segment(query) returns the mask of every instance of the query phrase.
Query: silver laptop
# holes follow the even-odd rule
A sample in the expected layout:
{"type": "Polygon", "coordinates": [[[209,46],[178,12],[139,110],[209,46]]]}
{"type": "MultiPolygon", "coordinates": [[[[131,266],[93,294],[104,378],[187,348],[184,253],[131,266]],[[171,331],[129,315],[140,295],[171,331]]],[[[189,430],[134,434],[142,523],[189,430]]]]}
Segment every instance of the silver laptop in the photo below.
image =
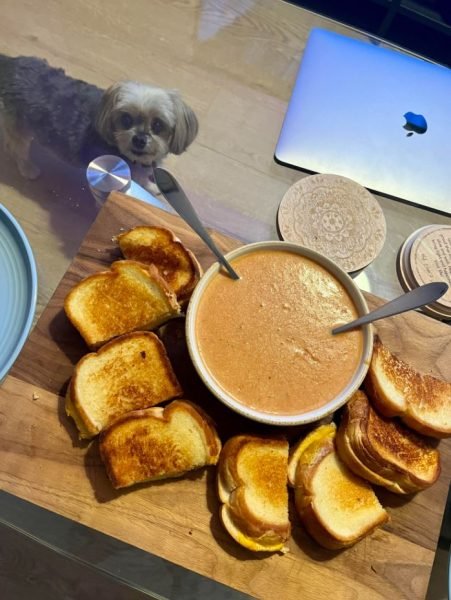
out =
{"type": "Polygon", "coordinates": [[[399,199],[444,213],[451,213],[451,70],[396,51],[320,29],[313,29],[309,37],[275,152],[275,159],[281,163],[314,172],[339,174],[353,179],[368,188],[399,199]]]}

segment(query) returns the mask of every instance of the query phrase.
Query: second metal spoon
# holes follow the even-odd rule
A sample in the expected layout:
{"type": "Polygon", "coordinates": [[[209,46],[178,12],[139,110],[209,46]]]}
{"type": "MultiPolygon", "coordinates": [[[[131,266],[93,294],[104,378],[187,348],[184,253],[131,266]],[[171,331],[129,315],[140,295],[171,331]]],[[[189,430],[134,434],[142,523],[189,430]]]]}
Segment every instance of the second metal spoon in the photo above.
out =
{"type": "Polygon", "coordinates": [[[351,322],[333,329],[332,334],[338,334],[381,319],[415,309],[435,301],[447,292],[449,286],[444,282],[435,282],[423,285],[385,304],[381,307],[372,311],[366,315],[351,322]]]}
{"type": "Polygon", "coordinates": [[[216,256],[221,264],[225,267],[231,277],[236,280],[240,279],[239,276],[217,247],[213,240],[201,222],[191,203],[176,179],[167,171],[159,166],[153,169],[156,184],[168,202],[201,238],[216,256]]]}

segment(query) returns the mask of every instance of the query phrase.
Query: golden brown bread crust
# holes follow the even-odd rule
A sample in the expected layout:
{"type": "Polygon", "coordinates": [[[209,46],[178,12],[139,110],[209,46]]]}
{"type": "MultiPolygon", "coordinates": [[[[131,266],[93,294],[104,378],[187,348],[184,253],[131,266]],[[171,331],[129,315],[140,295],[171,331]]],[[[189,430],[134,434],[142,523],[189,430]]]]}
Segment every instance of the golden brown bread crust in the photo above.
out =
{"type": "Polygon", "coordinates": [[[290,450],[289,471],[289,482],[292,488],[299,487],[299,484],[302,479],[310,480],[313,476],[315,471],[325,456],[334,451],[334,438],[336,434],[336,424],[332,422],[328,424],[319,426],[309,433],[305,438],[301,438],[297,444],[290,450]],[[304,442],[312,440],[308,445],[304,442]],[[299,468],[302,462],[302,469],[299,468]]]}
{"type": "Polygon", "coordinates": [[[418,373],[409,365],[391,353],[382,343],[379,337],[375,336],[372,360],[369,370],[364,382],[364,387],[371,401],[382,415],[389,417],[398,416],[411,428],[422,434],[437,438],[451,437],[451,383],[440,380],[430,375],[418,373]],[[387,391],[387,383],[395,390],[396,398],[387,391]]]}
{"type": "MultiPolygon", "coordinates": [[[[91,419],[83,401],[77,392],[77,381],[83,366],[87,360],[91,360],[93,356],[100,356],[124,345],[133,340],[142,340],[153,344],[159,355],[159,367],[163,367],[165,378],[165,396],[152,397],[146,389],[136,389],[132,386],[127,386],[127,406],[133,405],[133,410],[138,410],[151,407],[159,403],[181,396],[183,392],[174,372],[163,344],[159,338],[153,332],[133,332],[116,338],[105,344],[96,352],[85,355],[76,365],[70,382],[66,399],[66,413],[75,420],[80,432],[80,437],[85,438],[93,437],[100,432],[91,419]]],[[[113,400],[111,410],[106,427],[119,417],[121,413],[121,403],[113,400]]],[[[110,377],[114,377],[114,363],[118,357],[114,357],[111,367],[110,377]]],[[[132,410],[128,407],[126,412],[132,410]]],[[[121,395],[125,391],[121,389],[121,395]]],[[[125,411],[122,406],[122,413],[125,411]]]]}
{"type": "MultiPolygon", "coordinates": [[[[320,426],[312,432],[295,447],[291,459],[297,464],[291,464],[290,468],[295,477],[289,480],[295,491],[295,505],[302,522],[309,534],[322,546],[328,549],[340,549],[354,544],[373,532],[377,528],[388,520],[388,514],[381,509],[379,517],[357,535],[346,538],[340,538],[332,534],[321,513],[317,509],[315,501],[315,492],[313,488],[313,482],[316,472],[320,467],[322,462],[331,454],[336,454],[335,439],[336,431],[335,424],[320,426]],[[308,444],[309,435],[312,443],[308,444]],[[300,447],[300,451],[295,450],[300,447]]],[[[369,484],[362,480],[361,486],[365,493],[370,489],[369,484]]],[[[346,501],[352,504],[355,500],[350,496],[346,501]]],[[[345,477],[356,478],[351,473],[345,477]]],[[[360,479],[354,482],[359,485],[360,479]]],[[[363,493],[359,490],[358,497],[363,493]]]]}
{"type": "Polygon", "coordinates": [[[432,485],[440,475],[440,458],[438,452],[427,439],[423,439],[396,420],[382,417],[372,408],[365,394],[358,390],[345,407],[335,441],[340,458],[356,474],[372,483],[385,487],[396,493],[407,494],[419,491],[432,485]]]}
{"type": "MultiPolygon", "coordinates": [[[[376,529],[380,527],[389,520],[388,514],[378,520],[372,527],[364,531],[361,535],[354,538],[350,541],[346,542],[338,540],[329,533],[311,504],[309,504],[302,508],[302,521],[308,532],[322,547],[332,550],[337,550],[345,548],[355,544],[364,538],[372,534],[376,529]]],[[[298,509],[299,513],[301,514],[299,507],[298,509]]]]}
{"type": "Polygon", "coordinates": [[[144,482],[180,476],[194,468],[217,464],[222,446],[212,419],[200,408],[189,400],[173,400],[166,408],[156,407],[130,412],[116,420],[110,427],[101,432],[99,439],[99,448],[101,457],[113,487],[117,489],[144,482]],[[178,410],[189,414],[197,423],[205,437],[207,458],[202,464],[194,465],[190,462],[190,458],[184,455],[172,442],[170,438],[165,438],[154,444],[151,448],[145,444],[146,428],[153,421],[158,421],[164,424],[169,424],[173,416],[178,410]],[[127,424],[131,424],[133,432],[129,434],[125,433],[125,437],[122,441],[122,446],[118,446],[114,438],[117,432],[124,428],[127,424]],[[130,457],[139,457],[140,468],[131,465],[130,457]]]}
{"type": "MultiPolygon", "coordinates": [[[[246,500],[246,487],[251,484],[239,475],[239,466],[240,456],[246,446],[251,444],[269,449],[264,461],[260,456],[255,460],[255,464],[247,464],[246,468],[252,470],[255,488],[253,492],[263,497],[267,495],[271,503],[287,510],[288,502],[288,497],[286,485],[287,479],[287,467],[277,456],[276,460],[271,450],[278,452],[285,451],[288,458],[288,443],[283,439],[265,438],[249,435],[239,435],[229,439],[223,447],[218,466],[218,490],[220,498],[228,510],[228,515],[233,524],[243,537],[251,539],[249,544],[242,544],[251,549],[262,550],[267,546],[280,545],[280,549],[290,536],[291,528],[288,518],[288,512],[286,524],[276,523],[270,520],[264,521],[256,515],[246,500]]],[[[236,535],[234,539],[241,540],[236,535]]]]}
{"type": "Polygon", "coordinates": [[[216,425],[214,421],[201,407],[187,399],[174,401],[166,407],[166,413],[170,418],[171,411],[175,410],[178,405],[174,406],[174,402],[183,402],[184,408],[191,413],[192,417],[198,422],[199,426],[203,428],[205,435],[209,454],[212,460],[209,464],[216,464],[219,459],[220,453],[222,448],[222,444],[216,430],[216,425]]]}
{"type": "Polygon", "coordinates": [[[330,534],[317,513],[313,504],[313,492],[310,487],[310,483],[314,477],[314,473],[326,456],[335,451],[333,437],[329,437],[314,455],[313,459],[308,465],[304,466],[304,471],[297,472],[295,486],[295,502],[296,508],[304,526],[312,537],[322,546],[328,549],[340,549],[347,545],[330,534]]]}
{"type": "Polygon", "coordinates": [[[202,274],[202,269],[194,254],[177,238],[173,232],[166,228],[153,226],[138,226],[117,236],[118,241],[121,251],[125,258],[156,266],[163,277],[176,294],[179,303],[185,306],[202,274]],[[148,231],[155,234],[155,240],[150,243],[139,243],[133,238],[135,233],[144,234],[148,231]],[[189,280],[180,286],[178,275],[182,271],[189,280]]]}
{"type": "Polygon", "coordinates": [[[76,327],[91,349],[96,349],[104,343],[115,337],[135,330],[156,328],[172,316],[176,316],[180,311],[180,307],[174,293],[160,274],[157,268],[152,265],[145,265],[136,261],[121,260],[113,262],[109,271],[98,272],[83,279],[73,287],[66,297],[64,303],[65,312],[72,324],[76,327]],[[160,319],[155,314],[155,322],[147,327],[139,320],[141,309],[136,301],[134,306],[130,306],[130,290],[125,286],[115,291],[112,307],[105,309],[105,300],[103,296],[95,302],[89,303],[84,310],[82,318],[76,313],[74,307],[77,303],[77,296],[84,286],[93,284],[108,285],[118,281],[127,268],[134,269],[151,284],[155,284],[159,289],[159,293],[165,298],[171,314],[160,319]],[[97,339],[91,331],[93,322],[102,332],[101,339],[97,339]]]}
{"type": "Polygon", "coordinates": [[[79,414],[74,405],[72,401],[70,381],[66,391],[65,400],[65,411],[68,417],[72,418],[74,421],[78,430],[80,439],[88,439],[94,436],[92,432],[91,428],[87,428],[82,418],[79,414]]]}

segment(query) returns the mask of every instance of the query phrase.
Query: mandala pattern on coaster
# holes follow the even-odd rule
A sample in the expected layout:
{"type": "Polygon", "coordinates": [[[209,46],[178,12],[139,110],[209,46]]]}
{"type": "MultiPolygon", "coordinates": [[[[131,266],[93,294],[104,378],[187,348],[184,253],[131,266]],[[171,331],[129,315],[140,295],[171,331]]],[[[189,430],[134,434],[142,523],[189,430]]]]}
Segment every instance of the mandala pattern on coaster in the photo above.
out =
{"type": "Polygon", "coordinates": [[[373,196],[363,187],[351,180],[341,176],[320,174],[307,177],[295,183],[285,194],[279,207],[278,222],[280,233],[284,240],[297,243],[317,251],[333,260],[347,272],[356,271],[368,265],[381,252],[386,236],[386,223],[381,207],[373,196]]]}

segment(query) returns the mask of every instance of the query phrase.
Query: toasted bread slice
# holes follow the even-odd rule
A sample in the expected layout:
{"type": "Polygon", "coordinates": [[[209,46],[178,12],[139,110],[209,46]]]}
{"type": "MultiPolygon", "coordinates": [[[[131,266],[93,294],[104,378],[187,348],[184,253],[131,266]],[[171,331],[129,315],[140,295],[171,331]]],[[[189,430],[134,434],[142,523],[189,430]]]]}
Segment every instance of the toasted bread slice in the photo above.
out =
{"type": "Polygon", "coordinates": [[[110,479],[116,489],[144,482],[177,477],[197,468],[217,463],[221,448],[221,444],[212,421],[199,407],[186,400],[175,400],[164,408],[158,407],[131,412],[120,418],[100,434],[99,442],[100,453],[110,479]]]}
{"type": "Polygon", "coordinates": [[[96,348],[114,337],[137,330],[151,330],[180,313],[180,307],[174,294],[170,289],[155,267],[149,266],[133,261],[115,261],[111,266],[111,270],[97,273],[87,277],[80,282],[70,291],[65,300],[64,307],[68,317],[91,348],[96,348]]]}
{"type": "Polygon", "coordinates": [[[394,355],[376,338],[374,344],[372,360],[364,385],[369,397],[380,413],[388,417],[399,416],[408,426],[425,435],[438,438],[451,437],[451,382],[446,382],[426,374],[420,374],[407,364],[394,355]]]}
{"type": "Polygon", "coordinates": [[[287,478],[288,444],[285,440],[263,438],[247,435],[239,435],[228,440],[221,454],[218,470],[218,494],[223,505],[221,509],[221,519],[227,531],[237,542],[249,550],[270,552],[282,550],[290,535],[290,525],[288,517],[288,501],[287,478]]]}
{"type": "Polygon", "coordinates": [[[336,432],[335,423],[316,428],[291,451],[289,466],[289,480],[295,491],[295,503],[303,525],[314,539],[325,548],[336,549],[352,545],[369,534],[376,528],[387,521],[388,515],[379,502],[369,483],[354,475],[342,462],[335,449],[334,440],[336,432]]]}
{"type": "Polygon", "coordinates": [[[192,252],[181,243],[170,230],[161,227],[147,226],[139,226],[117,236],[120,249],[125,258],[156,266],[162,276],[176,295],[180,304],[185,304],[189,299],[202,273],[200,265],[192,252]]]}
{"type": "Polygon", "coordinates": [[[117,338],[106,344],[97,352],[86,355],[77,364],[66,395],[66,413],[74,419],[82,438],[93,437],[119,417],[130,411],[151,407],[157,404],[181,395],[182,391],[168,358],[164,346],[157,336],[150,332],[135,332],[117,338]]]}
{"type": "Polygon", "coordinates": [[[358,390],[346,405],[336,438],[336,444],[339,455],[351,471],[374,484],[383,486],[396,493],[403,494],[412,493],[427,488],[436,481],[440,473],[440,458],[438,452],[426,438],[422,438],[396,420],[382,417],[372,408],[365,394],[358,390]]]}

